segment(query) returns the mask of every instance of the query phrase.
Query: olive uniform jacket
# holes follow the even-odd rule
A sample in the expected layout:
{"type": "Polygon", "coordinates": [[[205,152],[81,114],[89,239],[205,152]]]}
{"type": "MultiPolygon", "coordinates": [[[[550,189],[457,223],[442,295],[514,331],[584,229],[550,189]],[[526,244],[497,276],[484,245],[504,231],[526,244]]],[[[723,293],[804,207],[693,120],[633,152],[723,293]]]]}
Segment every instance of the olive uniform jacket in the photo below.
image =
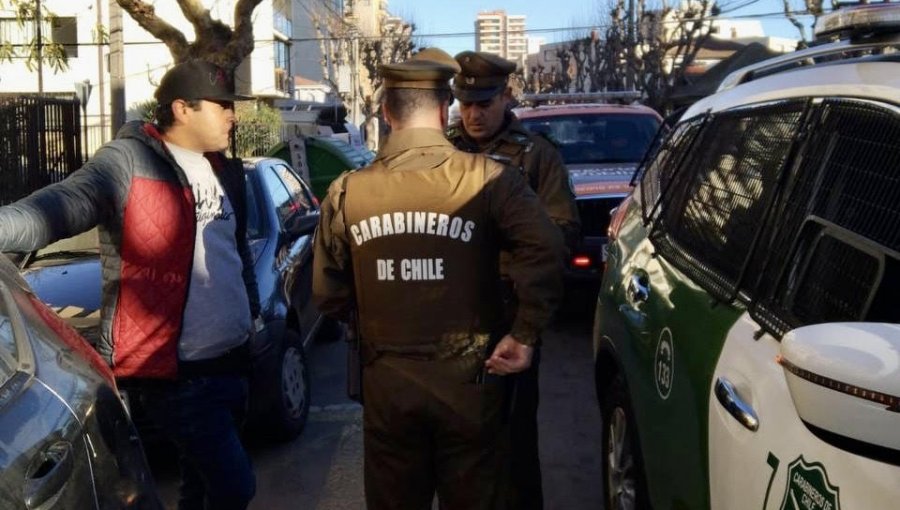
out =
{"type": "Polygon", "coordinates": [[[358,312],[358,328],[363,341],[381,351],[432,353],[441,358],[484,352],[490,337],[510,333],[523,344],[534,345],[561,298],[563,240],[520,173],[485,157],[455,150],[440,130],[417,128],[393,132],[370,167],[344,174],[332,184],[321,208],[321,218],[315,241],[313,294],[323,313],[345,321],[358,312]],[[498,283],[498,254],[501,249],[512,253],[509,269],[521,305],[509,331],[498,331],[502,323],[498,283]]]}
{"type": "Polygon", "coordinates": [[[544,137],[532,133],[526,129],[514,114],[507,112],[504,126],[496,136],[487,143],[479,145],[467,136],[461,122],[449,128],[447,134],[448,138],[458,149],[468,152],[484,154],[500,162],[519,169],[539,198],[548,215],[563,233],[567,246],[572,249],[580,237],[580,223],[573,188],[568,171],[555,145],[544,137]]]}

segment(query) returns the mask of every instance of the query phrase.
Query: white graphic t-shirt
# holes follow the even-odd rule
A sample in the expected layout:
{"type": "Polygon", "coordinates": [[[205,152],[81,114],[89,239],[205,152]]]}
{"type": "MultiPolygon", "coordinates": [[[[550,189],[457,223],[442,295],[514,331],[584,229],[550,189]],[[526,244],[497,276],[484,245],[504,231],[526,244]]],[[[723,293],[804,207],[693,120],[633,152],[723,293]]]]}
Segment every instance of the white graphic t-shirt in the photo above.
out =
{"type": "Polygon", "coordinates": [[[184,172],[191,186],[195,202],[196,236],[192,270],[179,345],[179,355],[181,360],[197,360],[213,358],[245,342],[251,327],[251,320],[247,293],[242,276],[243,265],[237,249],[235,236],[236,222],[233,208],[216,176],[209,161],[201,154],[170,143],[165,144],[184,172]]]}

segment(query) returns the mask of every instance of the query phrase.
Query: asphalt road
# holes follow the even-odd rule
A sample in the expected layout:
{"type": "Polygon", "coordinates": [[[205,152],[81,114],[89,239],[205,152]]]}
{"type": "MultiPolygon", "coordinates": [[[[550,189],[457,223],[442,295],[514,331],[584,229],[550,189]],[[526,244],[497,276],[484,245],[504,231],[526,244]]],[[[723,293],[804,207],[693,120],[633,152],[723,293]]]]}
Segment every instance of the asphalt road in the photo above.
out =
{"type": "MultiPolygon", "coordinates": [[[[362,474],[362,408],[344,396],[345,346],[342,342],[314,344],[308,353],[312,378],[312,407],[308,424],[301,435],[291,443],[273,445],[247,440],[257,476],[257,494],[250,509],[364,510],[362,474]]],[[[596,510],[602,508],[600,442],[600,418],[593,385],[592,347],[590,339],[594,288],[580,288],[568,297],[566,305],[545,335],[541,368],[541,401],[539,413],[540,441],[546,510],[596,510]]],[[[154,451],[150,460],[162,494],[169,508],[176,509],[177,470],[172,459],[163,452],[154,451]]]]}

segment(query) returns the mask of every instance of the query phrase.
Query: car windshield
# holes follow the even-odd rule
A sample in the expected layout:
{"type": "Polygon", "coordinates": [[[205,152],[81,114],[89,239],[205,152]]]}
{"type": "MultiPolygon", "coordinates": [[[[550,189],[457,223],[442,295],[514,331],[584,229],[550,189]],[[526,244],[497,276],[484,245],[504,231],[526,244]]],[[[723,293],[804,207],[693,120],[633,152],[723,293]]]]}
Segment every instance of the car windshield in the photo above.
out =
{"type": "Polygon", "coordinates": [[[627,114],[601,114],[580,114],[526,118],[521,120],[525,127],[534,133],[543,134],[556,143],[566,164],[613,163],[639,163],[654,137],[659,123],[655,116],[649,115],[627,114]]]}

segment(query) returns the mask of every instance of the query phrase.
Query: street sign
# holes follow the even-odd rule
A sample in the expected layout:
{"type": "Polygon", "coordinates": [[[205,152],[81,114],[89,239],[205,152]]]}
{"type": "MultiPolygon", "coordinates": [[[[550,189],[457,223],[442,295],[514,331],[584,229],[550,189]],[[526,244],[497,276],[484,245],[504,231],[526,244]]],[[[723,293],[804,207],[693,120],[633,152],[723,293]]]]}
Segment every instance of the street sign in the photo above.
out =
{"type": "Polygon", "coordinates": [[[74,83],[75,92],[76,96],[79,101],[81,105],[82,110],[86,113],[87,103],[90,97],[92,89],[92,85],[88,79],[82,80],[84,81],[74,83]]]}

